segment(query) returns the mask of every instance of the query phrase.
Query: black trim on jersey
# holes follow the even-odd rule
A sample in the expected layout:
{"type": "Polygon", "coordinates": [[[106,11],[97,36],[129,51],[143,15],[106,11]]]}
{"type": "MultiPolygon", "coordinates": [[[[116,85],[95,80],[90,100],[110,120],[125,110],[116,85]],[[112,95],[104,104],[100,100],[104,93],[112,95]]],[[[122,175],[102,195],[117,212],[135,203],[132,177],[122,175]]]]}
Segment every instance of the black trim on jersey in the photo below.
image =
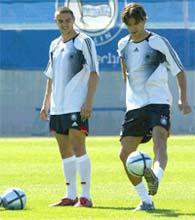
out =
{"type": "Polygon", "coordinates": [[[149,39],[152,35],[151,31],[149,34],[145,39],[147,41],[149,41],[149,39]]]}
{"type": "Polygon", "coordinates": [[[80,33],[76,33],[78,34],[76,35],[72,38],[73,44],[76,38],[80,33]]]}
{"type": "Polygon", "coordinates": [[[50,52],[51,59],[51,63],[53,66],[53,52],[54,51],[50,52]]]}
{"type": "Polygon", "coordinates": [[[68,40],[64,41],[61,42],[66,43],[72,40],[73,40],[74,43],[75,38],[81,33],[77,33],[75,36],[68,40]]]}
{"type": "Polygon", "coordinates": [[[94,71],[92,70],[96,71],[96,67],[93,59],[91,46],[91,42],[90,38],[84,38],[84,37],[80,35],[81,38],[83,38],[87,46],[87,48],[89,52],[91,59],[91,61],[92,71],[94,71]]]}
{"type": "Polygon", "coordinates": [[[172,47],[167,39],[163,37],[160,38],[165,42],[165,43],[172,57],[179,68],[181,70],[183,70],[183,67],[181,63],[178,59],[172,47]]]}
{"type": "Polygon", "coordinates": [[[85,39],[84,39],[88,47],[89,52],[91,57],[91,60],[92,70],[96,70],[93,58],[92,53],[91,42],[89,38],[85,39]]]}
{"type": "MultiPolygon", "coordinates": [[[[53,64],[53,54],[59,44],[62,39],[60,36],[59,39],[57,43],[53,49],[50,53],[51,59],[51,64],[53,64]]],[[[66,41],[63,41],[61,42],[66,43],[72,40],[74,44],[75,38],[81,33],[77,33],[74,37],[66,41]]]]}
{"type": "Polygon", "coordinates": [[[145,38],[139,41],[131,41],[131,37],[130,35],[129,41],[136,44],[139,43],[140,43],[146,40],[147,42],[152,35],[151,31],[150,33],[149,31],[149,35],[145,38]]]}

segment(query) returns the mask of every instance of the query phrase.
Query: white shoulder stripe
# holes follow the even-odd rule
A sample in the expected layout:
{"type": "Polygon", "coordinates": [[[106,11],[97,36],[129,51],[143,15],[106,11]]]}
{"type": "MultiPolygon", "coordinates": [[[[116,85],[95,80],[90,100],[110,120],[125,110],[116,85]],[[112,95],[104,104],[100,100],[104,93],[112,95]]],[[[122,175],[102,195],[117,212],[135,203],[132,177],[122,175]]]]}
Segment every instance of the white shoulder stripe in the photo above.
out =
{"type": "Polygon", "coordinates": [[[91,59],[92,65],[92,70],[96,70],[95,65],[92,54],[91,42],[89,38],[85,38],[87,39],[84,39],[87,45],[91,59]]]}
{"type": "Polygon", "coordinates": [[[174,50],[166,38],[161,37],[161,38],[165,43],[167,47],[169,50],[169,51],[175,62],[181,71],[183,68],[183,66],[180,61],[177,57],[177,55],[176,55],[174,50]]]}
{"type": "Polygon", "coordinates": [[[91,61],[91,70],[96,71],[97,71],[96,68],[96,66],[93,58],[92,51],[91,42],[90,37],[89,39],[86,35],[86,37],[81,35],[79,35],[85,42],[87,46],[87,50],[88,49],[91,61]]]}

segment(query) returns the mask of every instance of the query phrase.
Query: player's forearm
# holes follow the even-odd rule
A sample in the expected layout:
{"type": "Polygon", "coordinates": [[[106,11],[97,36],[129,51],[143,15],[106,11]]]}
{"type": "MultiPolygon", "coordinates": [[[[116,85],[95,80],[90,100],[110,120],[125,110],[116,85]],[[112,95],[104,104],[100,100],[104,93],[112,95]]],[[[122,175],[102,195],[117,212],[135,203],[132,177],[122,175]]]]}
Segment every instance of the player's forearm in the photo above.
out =
{"type": "Polygon", "coordinates": [[[86,98],[86,102],[91,105],[92,105],[94,96],[95,94],[98,81],[99,78],[96,72],[91,72],[90,77],[88,83],[88,90],[86,98]]]}
{"type": "Polygon", "coordinates": [[[45,95],[44,98],[42,108],[46,108],[49,109],[50,103],[51,94],[52,88],[52,80],[50,79],[48,79],[46,85],[45,95]]]}
{"type": "Polygon", "coordinates": [[[126,82],[126,67],[124,62],[123,61],[121,57],[120,63],[121,62],[122,76],[124,81],[126,82]]]}
{"type": "Polygon", "coordinates": [[[187,97],[186,92],[187,94],[186,90],[187,86],[185,74],[182,70],[181,72],[177,74],[177,79],[179,91],[179,100],[183,101],[182,102],[186,101],[186,95],[187,97]]]}

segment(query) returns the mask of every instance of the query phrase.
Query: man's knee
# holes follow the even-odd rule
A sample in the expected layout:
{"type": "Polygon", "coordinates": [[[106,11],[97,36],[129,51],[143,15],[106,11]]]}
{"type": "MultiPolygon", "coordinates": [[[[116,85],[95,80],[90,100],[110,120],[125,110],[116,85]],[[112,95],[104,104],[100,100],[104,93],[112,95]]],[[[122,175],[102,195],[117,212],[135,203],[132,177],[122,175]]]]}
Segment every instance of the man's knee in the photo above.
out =
{"type": "Polygon", "coordinates": [[[86,153],[85,144],[85,137],[86,135],[82,132],[79,130],[74,129],[70,129],[69,131],[70,141],[73,147],[74,151],[76,155],[77,156],[81,156],[85,154],[86,153]]]}
{"type": "Polygon", "coordinates": [[[122,150],[121,151],[119,155],[120,160],[124,163],[126,162],[128,156],[126,152],[122,150]]]}
{"type": "Polygon", "coordinates": [[[82,132],[79,130],[74,129],[70,129],[69,132],[69,134],[71,142],[75,143],[82,144],[85,140],[86,135],[82,132]]]}
{"type": "Polygon", "coordinates": [[[138,146],[141,141],[142,137],[123,137],[121,140],[121,147],[122,145],[121,151],[119,155],[120,158],[123,163],[125,163],[130,153],[131,153],[136,150],[138,146]]]}

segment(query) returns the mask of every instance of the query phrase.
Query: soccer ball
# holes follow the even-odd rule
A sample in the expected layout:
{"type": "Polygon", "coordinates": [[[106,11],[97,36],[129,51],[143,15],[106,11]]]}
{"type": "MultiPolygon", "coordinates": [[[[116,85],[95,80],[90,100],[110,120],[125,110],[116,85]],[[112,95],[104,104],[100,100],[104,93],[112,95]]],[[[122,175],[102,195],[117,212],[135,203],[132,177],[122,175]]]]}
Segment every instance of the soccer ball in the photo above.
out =
{"type": "Polygon", "coordinates": [[[26,202],[26,196],[24,192],[21,189],[17,188],[11,188],[7,190],[6,190],[0,198],[0,205],[2,205],[5,209],[14,210],[21,210],[25,208],[26,202]]]}
{"type": "Polygon", "coordinates": [[[133,175],[134,176],[138,176],[140,177],[144,175],[144,172],[145,168],[151,168],[152,164],[152,160],[148,154],[138,151],[133,151],[128,157],[126,163],[126,167],[129,173],[133,175]]]}

